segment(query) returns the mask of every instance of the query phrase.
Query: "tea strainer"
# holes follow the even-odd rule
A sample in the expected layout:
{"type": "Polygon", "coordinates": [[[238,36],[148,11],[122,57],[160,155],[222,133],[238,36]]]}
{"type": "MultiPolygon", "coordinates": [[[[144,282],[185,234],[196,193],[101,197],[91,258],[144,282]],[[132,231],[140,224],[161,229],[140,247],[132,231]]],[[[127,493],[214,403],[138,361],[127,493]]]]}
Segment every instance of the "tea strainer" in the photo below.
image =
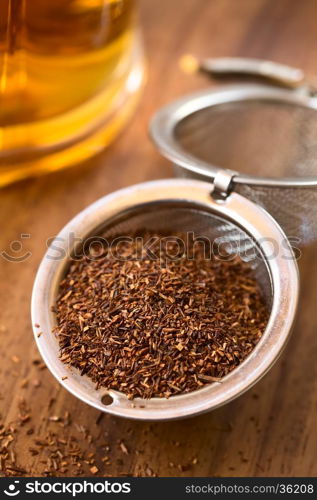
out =
{"type": "Polygon", "coordinates": [[[104,197],[87,208],[67,224],[57,236],[41,262],[34,285],[32,300],[32,320],[36,342],[46,364],[58,381],[75,396],[97,409],[116,415],[141,420],[166,420],[190,416],[211,410],[230,401],[247,390],[265,374],[279,356],[289,337],[296,314],[299,284],[297,266],[292,249],[283,231],[275,220],[262,208],[238,193],[230,192],[232,175],[225,171],[219,171],[215,177],[214,183],[190,179],[175,179],[149,182],[123,189],[104,197]],[[59,357],[59,345],[54,333],[55,316],[51,309],[56,300],[59,284],[70,264],[72,257],[78,249],[89,237],[102,234],[105,238],[134,233],[137,229],[156,231],[183,232],[190,231],[215,241],[225,249],[226,253],[237,253],[252,266],[270,314],[267,326],[261,339],[252,352],[239,366],[219,382],[215,382],[195,391],[186,394],[173,396],[168,399],[158,398],[130,400],[122,393],[104,388],[95,391],[95,384],[86,376],[81,376],[77,370],[62,363],[59,357]]]}

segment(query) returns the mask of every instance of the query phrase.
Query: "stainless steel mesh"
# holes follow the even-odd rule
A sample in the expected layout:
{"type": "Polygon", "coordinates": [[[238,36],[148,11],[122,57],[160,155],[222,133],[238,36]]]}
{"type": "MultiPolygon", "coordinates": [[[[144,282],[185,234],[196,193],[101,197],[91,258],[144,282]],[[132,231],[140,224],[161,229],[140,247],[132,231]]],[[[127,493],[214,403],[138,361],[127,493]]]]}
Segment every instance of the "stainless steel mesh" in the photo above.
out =
{"type": "MultiPolygon", "coordinates": [[[[233,170],[243,174],[275,178],[290,177],[306,177],[317,176],[317,111],[300,105],[259,99],[228,103],[209,107],[191,114],[178,123],[175,130],[175,136],[185,151],[214,166],[233,170]]],[[[256,187],[245,185],[236,185],[235,190],[265,208],[278,221],[289,237],[297,237],[302,245],[317,239],[317,219],[316,215],[317,199],[317,188],[256,187]]],[[[186,176],[190,175],[177,166],[177,173],[186,176]]]]}
{"type": "Polygon", "coordinates": [[[232,221],[227,220],[214,214],[192,206],[185,202],[172,203],[163,202],[155,203],[145,206],[136,206],[134,210],[119,215],[102,227],[95,231],[110,242],[117,237],[130,236],[142,231],[149,231],[160,234],[175,234],[180,232],[184,234],[192,233],[194,238],[205,238],[211,243],[211,250],[216,253],[220,251],[221,255],[239,255],[244,261],[249,263],[253,269],[262,294],[269,308],[271,304],[272,294],[271,278],[265,261],[260,250],[252,237],[232,221]]]}

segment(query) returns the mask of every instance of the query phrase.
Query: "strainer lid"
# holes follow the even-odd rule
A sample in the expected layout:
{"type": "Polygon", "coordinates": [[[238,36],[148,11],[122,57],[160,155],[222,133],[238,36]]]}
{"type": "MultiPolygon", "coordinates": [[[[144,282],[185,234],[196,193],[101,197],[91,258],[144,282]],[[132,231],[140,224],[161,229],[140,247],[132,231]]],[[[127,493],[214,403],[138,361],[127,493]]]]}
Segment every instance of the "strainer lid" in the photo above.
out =
{"type": "MultiPolygon", "coordinates": [[[[316,112],[317,120],[317,97],[310,94],[306,87],[291,90],[269,85],[249,84],[238,85],[228,85],[212,89],[203,90],[183,97],[160,109],[154,116],[150,125],[150,134],[155,144],[161,153],[175,164],[189,172],[205,178],[213,180],[222,168],[208,161],[203,160],[185,149],[177,137],[176,130],[182,122],[201,111],[232,103],[250,103],[254,102],[284,104],[316,112]]],[[[234,182],[236,184],[254,187],[261,187],[308,188],[317,186],[317,175],[293,177],[282,177],[278,178],[267,176],[246,175],[233,170],[234,182]]]]}

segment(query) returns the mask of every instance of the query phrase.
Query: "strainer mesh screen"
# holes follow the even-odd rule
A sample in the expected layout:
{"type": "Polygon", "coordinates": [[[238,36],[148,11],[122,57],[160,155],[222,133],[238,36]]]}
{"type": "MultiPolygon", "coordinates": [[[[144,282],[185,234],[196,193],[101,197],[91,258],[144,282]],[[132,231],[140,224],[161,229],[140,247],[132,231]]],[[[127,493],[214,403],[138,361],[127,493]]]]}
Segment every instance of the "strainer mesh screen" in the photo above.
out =
{"type": "MultiPolygon", "coordinates": [[[[175,131],[176,137],[184,149],[192,155],[215,166],[233,170],[243,174],[275,178],[290,177],[317,177],[317,111],[298,105],[266,100],[251,100],[221,104],[198,111],[188,116],[178,124],[175,131]]],[[[265,207],[284,229],[289,237],[298,237],[303,245],[317,238],[316,208],[317,204],[317,188],[300,188],[256,187],[245,185],[236,185],[236,191],[265,207]]]]}
{"type": "Polygon", "coordinates": [[[272,290],[269,272],[260,250],[254,241],[246,232],[233,222],[220,217],[196,207],[182,205],[175,203],[171,204],[163,202],[158,204],[154,203],[147,206],[136,207],[132,212],[120,214],[114,219],[98,230],[100,235],[110,241],[117,237],[130,236],[143,231],[149,231],[160,234],[188,234],[192,233],[194,238],[205,238],[211,242],[211,251],[223,255],[239,255],[244,261],[249,263],[253,269],[262,294],[269,308],[271,304],[272,290]]]}

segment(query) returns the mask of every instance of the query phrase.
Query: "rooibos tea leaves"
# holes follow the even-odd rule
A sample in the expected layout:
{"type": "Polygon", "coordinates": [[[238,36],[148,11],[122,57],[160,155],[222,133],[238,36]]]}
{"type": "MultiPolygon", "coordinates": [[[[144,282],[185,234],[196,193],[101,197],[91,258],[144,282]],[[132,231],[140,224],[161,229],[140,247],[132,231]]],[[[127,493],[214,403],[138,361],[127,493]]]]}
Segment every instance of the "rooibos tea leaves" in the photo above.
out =
{"type": "Polygon", "coordinates": [[[184,233],[172,236],[145,233],[120,239],[115,249],[101,240],[71,264],[65,277],[60,284],[59,293],[54,309],[57,320],[56,334],[59,340],[61,361],[78,369],[96,383],[96,388],[103,387],[123,392],[130,398],[168,397],[196,390],[206,384],[219,380],[240,364],[251,352],[263,334],[268,318],[268,310],[263,300],[251,267],[238,256],[207,254],[205,242],[198,239],[189,240],[184,233]]]}

